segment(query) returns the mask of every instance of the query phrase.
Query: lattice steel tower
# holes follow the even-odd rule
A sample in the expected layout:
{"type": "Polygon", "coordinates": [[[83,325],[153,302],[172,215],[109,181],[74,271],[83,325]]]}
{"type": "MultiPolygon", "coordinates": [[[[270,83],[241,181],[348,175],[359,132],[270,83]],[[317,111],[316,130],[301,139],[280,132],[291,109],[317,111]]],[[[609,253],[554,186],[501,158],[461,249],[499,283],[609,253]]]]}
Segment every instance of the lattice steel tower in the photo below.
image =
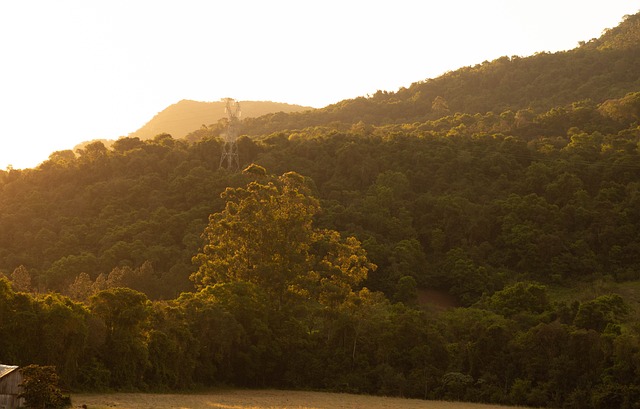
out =
{"type": "Polygon", "coordinates": [[[226,167],[228,170],[235,171],[239,170],[239,162],[237,142],[238,134],[239,136],[241,110],[239,102],[231,98],[224,98],[223,100],[226,104],[225,109],[228,119],[228,124],[226,132],[222,135],[224,142],[220,163],[220,168],[226,167]]]}

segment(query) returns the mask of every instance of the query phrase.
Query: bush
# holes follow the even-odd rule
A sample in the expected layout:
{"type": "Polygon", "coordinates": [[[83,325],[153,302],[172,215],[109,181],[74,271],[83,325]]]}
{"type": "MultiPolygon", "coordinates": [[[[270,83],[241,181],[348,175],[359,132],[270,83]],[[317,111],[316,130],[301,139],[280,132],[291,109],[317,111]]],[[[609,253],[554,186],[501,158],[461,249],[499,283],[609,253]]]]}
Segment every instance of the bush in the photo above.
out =
{"type": "Polygon", "coordinates": [[[71,406],[71,401],[69,396],[64,396],[58,386],[59,378],[53,366],[28,365],[20,370],[24,380],[20,384],[22,391],[18,396],[25,399],[26,408],[46,409],[44,408],[56,409],[71,406]]]}

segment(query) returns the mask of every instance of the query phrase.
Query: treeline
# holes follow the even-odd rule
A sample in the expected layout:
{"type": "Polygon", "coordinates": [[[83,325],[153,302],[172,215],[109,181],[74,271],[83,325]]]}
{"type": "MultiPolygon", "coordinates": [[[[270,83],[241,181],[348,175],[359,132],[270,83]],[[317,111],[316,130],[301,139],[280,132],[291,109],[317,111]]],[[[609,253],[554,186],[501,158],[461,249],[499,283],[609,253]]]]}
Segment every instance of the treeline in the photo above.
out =
{"type": "Polygon", "coordinates": [[[181,390],[218,385],[316,389],[427,398],[569,408],[633,408],[640,399],[640,336],[637,301],[631,296],[640,279],[640,101],[638,74],[638,14],[603,35],[570,52],[506,58],[462,69],[394,93],[381,92],[307,113],[269,115],[245,121],[238,149],[245,173],[231,173],[219,168],[224,121],[195,130],[183,140],[163,133],[152,139],[122,138],[108,148],[101,142],[88,143],[78,150],[57,152],[35,169],[0,171],[0,363],[55,365],[65,388],[77,390],[181,390]],[[427,299],[433,290],[452,296],[459,307],[439,310],[427,299]]]}
{"type": "Polygon", "coordinates": [[[293,114],[276,113],[246,120],[244,126],[248,135],[260,135],[286,129],[290,130],[336,123],[349,124],[360,121],[375,125],[422,122],[455,113],[480,114],[510,110],[516,111],[530,109],[540,112],[582,100],[589,99],[598,103],[614,98],[620,98],[626,94],[640,89],[640,79],[637,68],[640,64],[640,13],[624,17],[620,25],[603,33],[600,38],[583,42],[573,50],[553,53],[541,52],[531,56],[504,56],[495,60],[455,70],[436,78],[426,79],[394,92],[380,91],[368,96],[345,100],[318,110],[293,114]]]}
{"type": "Polygon", "coordinates": [[[638,399],[640,342],[636,306],[630,299],[603,291],[566,300],[554,294],[599,282],[632,286],[640,277],[640,92],[598,104],[587,100],[541,112],[527,109],[473,115],[457,113],[432,120],[377,126],[364,122],[331,124],[238,139],[240,158],[248,171],[235,174],[219,169],[222,124],[197,130],[183,141],[164,134],[147,141],[124,137],[108,148],[97,141],[77,151],[58,151],[36,169],[0,171],[0,270],[8,279],[0,279],[0,363],[55,365],[67,387],[82,389],[179,389],[220,384],[306,388],[555,407],[631,407],[638,399]],[[434,289],[453,295],[461,307],[441,313],[425,308],[424,291],[434,289]]]}
{"type": "Polygon", "coordinates": [[[279,309],[260,287],[245,282],[205,287],[197,293],[185,293],[175,300],[151,302],[141,293],[123,287],[97,292],[85,305],[56,294],[36,296],[12,291],[6,279],[0,279],[0,360],[22,365],[34,363],[56,366],[63,387],[78,390],[180,390],[224,384],[251,387],[305,388],[423,398],[571,408],[632,408],[640,397],[638,360],[640,351],[638,334],[623,325],[629,307],[616,294],[568,304],[550,304],[544,286],[525,282],[504,288],[474,308],[459,308],[437,315],[399,303],[391,303],[381,294],[360,289],[336,307],[321,308],[310,302],[279,309]]]}
{"type": "MultiPolygon", "coordinates": [[[[257,140],[241,137],[238,148],[244,164],[254,162],[277,174],[292,170],[312,178],[325,211],[317,216],[319,224],[359,238],[378,268],[369,278],[366,286],[393,296],[402,277],[411,276],[420,287],[446,289],[468,306],[484,293],[499,290],[510,276],[561,284],[605,276],[620,280],[638,279],[639,217],[638,118],[640,114],[640,93],[596,105],[587,101],[535,115],[531,110],[480,115],[457,114],[434,121],[378,127],[357,123],[348,128],[316,127],[289,133],[276,133],[257,140]]],[[[20,289],[86,294],[88,287],[102,289],[125,284],[155,299],[170,299],[193,288],[187,277],[194,271],[191,259],[202,245],[201,235],[209,214],[221,208],[220,192],[227,186],[238,186],[243,178],[218,169],[222,141],[211,135],[195,143],[160,135],[149,142],[127,137],[116,142],[111,150],[98,141],[83,148],[77,156],[72,151],[56,152],[37,169],[0,171],[0,271],[10,277],[18,267],[26,271],[31,283],[20,289]]]]}
{"type": "Polygon", "coordinates": [[[254,164],[243,176],[246,187],[225,189],[223,210],[212,214],[204,232],[205,244],[195,258],[198,269],[190,277],[198,289],[168,301],[151,301],[142,293],[122,287],[94,291],[84,303],[54,293],[39,295],[14,291],[8,280],[0,277],[0,361],[21,364],[56,365],[64,387],[87,390],[180,390],[224,384],[251,387],[305,388],[425,398],[571,408],[632,408],[640,397],[640,335],[629,318],[630,306],[617,294],[607,294],[571,303],[551,301],[546,286],[533,282],[516,282],[480,298],[473,306],[436,313],[416,305],[416,284],[406,275],[396,296],[405,301],[392,302],[384,294],[362,287],[365,277],[376,270],[358,240],[328,228],[319,228],[315,217],[322,210],[314,196],[312,180],[291,172],[275,178],[254,164]]]}

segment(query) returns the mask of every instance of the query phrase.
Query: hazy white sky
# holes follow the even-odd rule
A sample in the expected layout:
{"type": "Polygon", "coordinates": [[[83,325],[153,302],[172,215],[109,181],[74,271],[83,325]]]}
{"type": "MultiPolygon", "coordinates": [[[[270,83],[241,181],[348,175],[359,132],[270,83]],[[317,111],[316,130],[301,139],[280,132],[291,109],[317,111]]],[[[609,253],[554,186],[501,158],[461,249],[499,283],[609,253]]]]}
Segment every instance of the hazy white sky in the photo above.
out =
{"type": "Polygon", "coordinates": [[[640,0],[542,0],[532,1],[498,0],[366,0],[243,0],[100,0],[0,0],[0,169],[34,167],[54,151],[73,148],[79,142],[100,138],[115,139],[136,130],[160,111],[183,98],[211,102],[227,96],[241,100],[270,100],[318,107],[383,90],[391,91],[451,70],[508,55],[527,56],[539,51],[556,51],[576,48],[578,41],[599,37],[604,29],[617,26],[625,15],[640,12],[640,0]]]}

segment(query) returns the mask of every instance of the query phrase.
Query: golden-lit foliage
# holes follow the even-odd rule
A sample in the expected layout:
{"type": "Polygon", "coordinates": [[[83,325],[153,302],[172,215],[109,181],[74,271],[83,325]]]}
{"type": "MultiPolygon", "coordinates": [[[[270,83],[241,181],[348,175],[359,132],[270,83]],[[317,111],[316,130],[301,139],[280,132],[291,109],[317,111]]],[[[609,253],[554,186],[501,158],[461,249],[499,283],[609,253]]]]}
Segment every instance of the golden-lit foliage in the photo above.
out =
{"type": "Polygon", "coordinates": [[[196,131],[186,140],[162,133],[151,139],[124,138],[110,145],[94,140],[75,151],[56,152],[37,169],[0,171],[0,350],[0,363],[56,365],[65,388],[179,390],[220,385],[328,390],[360,393],[552,407],[627,407],[640,399],[637,285],[640,280],[640,160],[637,71],[628,69],[638,56],[633,46],[607,51],[607,74],[599,72],[605,53],[587,45],[568,53],[536,55],[530,59],[506,58],[453,73],[397,93],[380,93],[309,113],[275,114],[247,122],[248,135],[238,138],[241,174],[218,168],[222,142],[209,126],[196,131]],[[435,310],[426,297],[444,293],[452,300],[444,310],[435,310]],[[576,76],[564,75],[568,66],[576,76]]]}

